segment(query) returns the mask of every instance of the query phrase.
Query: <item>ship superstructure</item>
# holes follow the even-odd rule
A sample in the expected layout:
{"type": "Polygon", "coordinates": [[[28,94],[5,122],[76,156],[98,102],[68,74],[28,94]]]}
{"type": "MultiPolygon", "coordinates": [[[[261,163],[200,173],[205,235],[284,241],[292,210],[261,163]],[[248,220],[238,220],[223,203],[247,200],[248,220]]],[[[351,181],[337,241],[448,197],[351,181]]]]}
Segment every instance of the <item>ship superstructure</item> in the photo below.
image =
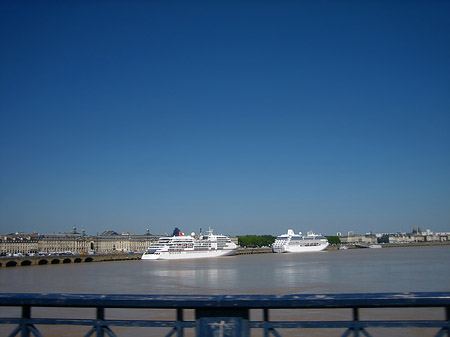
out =
{"type": "Polygon", "coordinates": [[[174,231],[173,236],[169,237],[160,237],[158,241],[150,245],[147,251],[143,254],[142,259],[146,260],[169,259],[205,258],[222,256],[227,255],[232,255],[238,246],[228,237],[224,235],[215,235],[210,228],[207,235],[203,235],[201,234],[197,236],[193,233],[186,237],[177,227],[174,231]]]}
{"type": "Polygon", "coordinates": [[[301,232],[299,234],[295,234],[293,230],[289,228],[287,234],[283,234],[277,237],[272,247],[273,252],[278,253],[286,253],[309,252],[320,251],[325,249],[329,244],[328,240],[324,236],[316,234],[310,231],[309,231],[305,237],[301,232]]]}

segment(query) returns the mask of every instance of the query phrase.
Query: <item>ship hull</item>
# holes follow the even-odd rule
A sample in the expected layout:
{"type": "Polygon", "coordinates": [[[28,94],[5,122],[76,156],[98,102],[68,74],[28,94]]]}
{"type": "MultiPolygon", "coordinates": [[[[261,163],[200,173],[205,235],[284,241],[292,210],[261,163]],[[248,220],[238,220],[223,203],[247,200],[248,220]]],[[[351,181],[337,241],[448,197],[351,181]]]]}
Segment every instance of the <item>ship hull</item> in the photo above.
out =
{"type": "Polygon", "coordinates": [[[298,253],[311,252],[315,252],[322,251],[328,247],[328,244],[324,245],[312,246],[299,247],[285,246],[272,249],[274,253],[298,253]]]}
{"type": "Polygon", "coordinates": [[[200,251],[190,251],[168,252],[160,252],[157,254],[149,254],[145,253],[142,257],[143,260],[171,260],[190,259],[207,258],[211,258],[229,255],[235,255],[235,249],[230,249],[228,250],[222,250],[200,251]]]}

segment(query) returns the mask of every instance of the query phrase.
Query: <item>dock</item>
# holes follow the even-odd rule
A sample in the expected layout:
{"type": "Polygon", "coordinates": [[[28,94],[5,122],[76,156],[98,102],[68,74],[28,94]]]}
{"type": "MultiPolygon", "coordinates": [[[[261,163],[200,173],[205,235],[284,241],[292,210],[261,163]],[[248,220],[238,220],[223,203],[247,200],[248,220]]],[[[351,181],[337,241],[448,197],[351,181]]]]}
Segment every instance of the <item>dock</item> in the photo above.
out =
{"type": "Polygon", "coordinates": [[[258,254],[273,253],[271,248],[238,248],[235,255],[243,255],[254,254],[258,254]]]}

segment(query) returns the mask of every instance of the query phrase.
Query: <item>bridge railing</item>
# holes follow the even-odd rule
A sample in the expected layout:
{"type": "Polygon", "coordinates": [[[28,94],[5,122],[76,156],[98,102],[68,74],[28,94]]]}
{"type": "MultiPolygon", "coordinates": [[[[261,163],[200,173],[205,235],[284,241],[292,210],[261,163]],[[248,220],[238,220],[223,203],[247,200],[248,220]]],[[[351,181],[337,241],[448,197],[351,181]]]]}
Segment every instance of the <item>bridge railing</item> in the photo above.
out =
{"type": "Polygon", "coordinates": [[[15,326],[9,336],[43,336],[39,330],[40,325],[74,325],[91,327],[84,337],[95,336],[116,336],[112,327],[163,327],[171,329],[167,335],[183,336],[187,328],[195,329],[195,336],[236,336],[249,337],[251,329],[259,329],[263,331],[264,336],[280,336],[280,329],[341,329],[340,336],[371,336],[368,329],[385,328],[430,328],[435,337],[450,336],[450,292],[446,293],[385,293],[363,294],[333,294],[315,295],[311,294],[287,295],[118,295],[7,293],[0,294],[0,307],[21,307],[21,317],[0,317],[0,324],[7,324],[15,326]],[[385,309],[390,308],[441,308],[442,314],[440,318],[423,320],[416,317],[409,319],[360,320],[360,309],[367,308],[385,309]],[[329,309],[350,309],[351,320],[315,320],[275,321],[270,319],[270,313],[276,309],[321,309],[325,312],[329,309]],[[176,314],[176,320],[128,319],[106,319],[105,311],[115,308],[126,309],[173,309],[176,314]],[[90,319],[68,318],[32,318],[32,309],[41,307],[50,308],[95,308],[96,316],[90,319]],[[250,320],[249,312],[254,309],[262,310],[262,320],[250,320]],[[194,309],[196,319],[184,320],[184,311],[194,309]]]}

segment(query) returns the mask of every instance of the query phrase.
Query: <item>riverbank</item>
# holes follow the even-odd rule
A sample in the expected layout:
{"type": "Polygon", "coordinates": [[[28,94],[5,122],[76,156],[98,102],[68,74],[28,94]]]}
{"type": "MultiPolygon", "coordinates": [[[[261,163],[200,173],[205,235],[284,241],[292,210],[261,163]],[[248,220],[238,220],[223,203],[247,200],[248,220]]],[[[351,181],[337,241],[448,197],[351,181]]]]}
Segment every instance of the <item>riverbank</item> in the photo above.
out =
{"type": "MultiPolygon", "coordinates": [[[[450,245],[450,241],[445,241],[443,242],[427,242],[405,243],[384,243],[378,244],[383,248],[387,248],[406,247],[410,247],[431,246],[443,246],[450,245]]],[[[365,247],[354,245],[331,245],[326,248],[326,250],[330,251],[331,250],[338,250],[342,248],[340,247],[346,247],[346,249],[359,249],[370,248],[369,246],[365,247]]]]}
{"type": "MultiPolygon", "coordinates": [[[[17,257],[0,257],[0,267],[30,266],[66,264],[75,263],[106,262],[132,260],[140,260],[142,255],[141,253],[136,253],[132,254],[128,253],[116,253],[112,254],[74,255],[27,256],[17,257]]],[[[234,255],[261,254],[268,253],[272,253],[272,248],[238,248],[234,255]]]]}
{"type": "Polygon", "coordinates": [[[450,241],[444,241],[442,242],[426,242],[406,243],[396,243],[382,244],[382,247],[388,248],[397,247],[409,247],[428,246],[441,246],[450,245],[450,241]]]}
{"type": "MultiPolygon", "coordinates": [[[[0,257],[0,267],[30,266],[67,264],[74,263],[106,262],[132,260],[140,260],[142,254],[138,253],[133,254],[127,253],[116,253],[112,254],[77,255],[63,256],[34,256],[12,257],[0,257]]],[[[443,246],[450,245],[449,241],[445,242],[431,242],[409,243],[387,244],[381,244],[381,248],[413,247],[428,246],[443,246]]],[[[235,255],[264,254],[273,253],[271,248],[266,247],[262,248],[237,248],[235,255]]],[[[326,248],[326,251],[335,251],[340,249],[342,245],[331,245],[326,248]]],[[[352,245],[348,245],[346,249],[364,249],[364,248],[352,245]]]]}

